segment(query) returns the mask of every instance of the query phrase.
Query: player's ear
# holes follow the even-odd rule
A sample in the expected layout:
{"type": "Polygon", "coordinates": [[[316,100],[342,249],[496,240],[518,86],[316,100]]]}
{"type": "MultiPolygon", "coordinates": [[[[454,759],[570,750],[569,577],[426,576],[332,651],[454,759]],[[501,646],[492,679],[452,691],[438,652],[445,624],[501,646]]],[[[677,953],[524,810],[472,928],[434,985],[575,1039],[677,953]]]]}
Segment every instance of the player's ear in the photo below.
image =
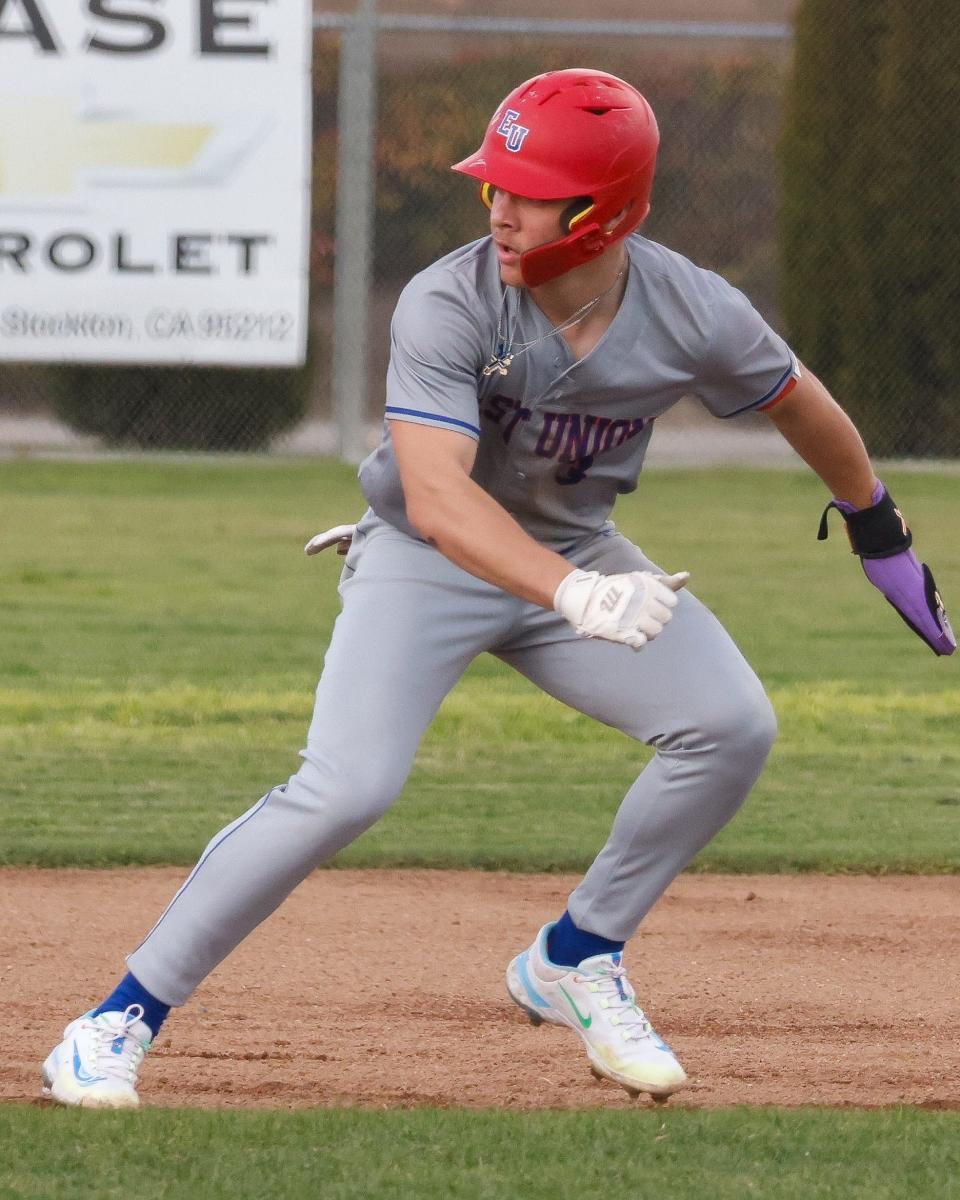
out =
{"type": "Polygon", "coordinates": [[[610,232],[624,219],[633,205],[633,201],[627,205],[615,216],[605,223],[604,228],[604,232],[610,232]]]}

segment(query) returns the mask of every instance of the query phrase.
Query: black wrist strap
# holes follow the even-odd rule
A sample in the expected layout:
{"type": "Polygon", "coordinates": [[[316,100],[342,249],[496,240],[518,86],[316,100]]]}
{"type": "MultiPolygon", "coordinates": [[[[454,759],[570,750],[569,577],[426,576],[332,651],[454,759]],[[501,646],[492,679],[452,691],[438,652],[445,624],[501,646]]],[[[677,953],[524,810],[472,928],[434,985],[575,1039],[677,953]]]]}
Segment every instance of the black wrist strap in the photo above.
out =
{"type": "Polygon", "coordinates": [[[823,511],[818,533],[818,540],[825,540],[828,535],[827,517],[831,508],[836,508],[844,518],[853,553],[861,558],[874,559],[890,557],[903,552],[912,545],[912,535],[889,493],[885,493],[877,504],[848,514],[832,499],[823,511]]]}

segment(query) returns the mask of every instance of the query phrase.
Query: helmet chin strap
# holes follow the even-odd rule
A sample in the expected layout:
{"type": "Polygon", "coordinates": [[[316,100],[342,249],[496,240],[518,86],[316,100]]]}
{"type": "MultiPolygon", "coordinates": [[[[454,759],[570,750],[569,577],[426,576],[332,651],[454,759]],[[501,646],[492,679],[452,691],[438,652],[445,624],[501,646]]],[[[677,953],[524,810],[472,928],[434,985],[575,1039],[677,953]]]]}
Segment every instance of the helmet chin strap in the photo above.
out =
{"type": "Polygon", "coordinates": [[[571,270],[597,258],[612,244],[626,236],[643,221],[650,209],[648,204],[642,211],[628,211],[612,229],[606,231],[596,222],[592,222],[561,239],[535,247],[523,253],[520,258],[520,268],[523,281],[527,287],[537,287],[571,270]]]}
{"type": "Polygon", "coordinates": [[[592,223],[585,228],[562,239],[547,243],[524,252],[520,258],[520,268],[524,284],[529,287],[536,287],[600,256],[608,243],[599,225],[592,223]]]}

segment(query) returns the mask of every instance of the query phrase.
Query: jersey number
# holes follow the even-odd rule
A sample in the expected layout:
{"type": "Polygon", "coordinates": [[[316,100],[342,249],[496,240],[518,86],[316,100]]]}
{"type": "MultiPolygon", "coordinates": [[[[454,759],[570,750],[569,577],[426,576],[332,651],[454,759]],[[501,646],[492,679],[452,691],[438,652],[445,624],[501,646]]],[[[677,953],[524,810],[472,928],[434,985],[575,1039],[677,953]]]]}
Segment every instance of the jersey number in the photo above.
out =
{"type": "Polygon", "coordinates": [[[594,462],[594,455],[588,454],[577,459],[571,463],[561,466],[556,473],[555,479],[558,484],[565,485],[577,484],[583,480],[594,462]]]}

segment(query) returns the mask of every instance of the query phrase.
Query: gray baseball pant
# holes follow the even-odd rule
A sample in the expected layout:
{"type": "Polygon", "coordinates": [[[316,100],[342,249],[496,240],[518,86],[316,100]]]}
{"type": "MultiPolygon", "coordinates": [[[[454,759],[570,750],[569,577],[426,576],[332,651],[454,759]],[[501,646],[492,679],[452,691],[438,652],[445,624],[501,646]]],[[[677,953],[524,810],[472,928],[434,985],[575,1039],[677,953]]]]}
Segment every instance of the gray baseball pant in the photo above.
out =
{"type": "MultiPolygon", "coordinates": [[[[564,619],[469,575],[431,547],[381,522],[366,521],[347,558],[341,585],[342,606],[326,656],[301,768],[213,838],[163,915],[128,961],[129,969],[149,991],[168,1004],[182,1005],[205,977],[315,869],[373,825],[401,793],[418,745],[442,701],[475,657],[488,650],[569,706],[656,748],[656,753],[623,799],[604,847],[568,900],[569,913],[580,929],[626,941],[675,876],[735,813],[759,775],[775,735],[775,717],[760,683],[718,620],[687,590],[662,634],[639,652],[611,642],[580,638],[564,619]]],[[[608,573],[656,568],[629,540],[610,530],[587,538],[567,555],[573,565],[608,573]]]]}

